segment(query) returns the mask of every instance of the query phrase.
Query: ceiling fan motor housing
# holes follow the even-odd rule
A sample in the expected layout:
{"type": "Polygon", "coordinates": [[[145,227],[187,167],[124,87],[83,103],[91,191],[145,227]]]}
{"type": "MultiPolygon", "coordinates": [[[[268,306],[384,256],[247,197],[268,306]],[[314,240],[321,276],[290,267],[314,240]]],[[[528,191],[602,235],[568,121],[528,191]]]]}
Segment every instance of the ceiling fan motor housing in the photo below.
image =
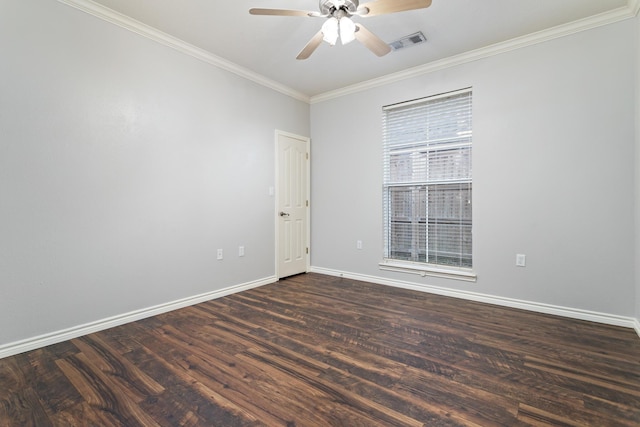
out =
{"type": "Polygon", "coordinates": [[[333,15],[337,11],[342,10],[350,15],[356,12],[359,4],[359,0],[319,0],[319,8],[322,15],[333,15]]]}

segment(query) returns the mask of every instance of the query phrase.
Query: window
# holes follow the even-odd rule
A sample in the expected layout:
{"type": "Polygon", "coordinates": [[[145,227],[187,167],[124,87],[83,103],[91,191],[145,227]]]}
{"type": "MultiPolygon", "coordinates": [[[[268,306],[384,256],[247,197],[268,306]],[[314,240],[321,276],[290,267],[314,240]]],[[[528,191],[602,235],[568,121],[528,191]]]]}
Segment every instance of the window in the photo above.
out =
{"type": "Polygon", "coordinates": [[[472,93],[470,89],[454,92],[385,107],[383,111],[384,205],[384,228],[385,242],[383,268],[447,275],[474,277],[470,272],[472,264],[472,93]]]}

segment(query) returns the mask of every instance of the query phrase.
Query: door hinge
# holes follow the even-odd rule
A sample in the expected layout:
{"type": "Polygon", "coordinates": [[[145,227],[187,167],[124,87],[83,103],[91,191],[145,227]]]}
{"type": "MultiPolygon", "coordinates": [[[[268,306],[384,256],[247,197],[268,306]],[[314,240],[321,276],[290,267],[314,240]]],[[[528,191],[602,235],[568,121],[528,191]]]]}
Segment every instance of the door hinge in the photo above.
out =
{"type": "Polygon", "coordinates": [[[309,254],[309,249],[307,246],[306,250],[306,254],[309,254]]]}
{"type": "Polygon", "coordinates": [[[309,205],[309,201],[307,199],[306,201],[306,207],[310,206],[309,205]]]}
{"type": "Polygon", "coordinates": [[[304,154],[306,154],[306,158],[308,161],[309,157],[309,153],[308,152],[304,154]]]}

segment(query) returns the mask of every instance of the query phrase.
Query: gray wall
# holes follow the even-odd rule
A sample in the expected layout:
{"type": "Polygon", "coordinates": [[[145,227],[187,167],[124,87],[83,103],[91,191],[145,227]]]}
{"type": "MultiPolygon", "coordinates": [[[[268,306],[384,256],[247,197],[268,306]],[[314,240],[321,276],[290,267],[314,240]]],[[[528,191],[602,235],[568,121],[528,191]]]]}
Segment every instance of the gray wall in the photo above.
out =
{"type": "Polygon", "coordinates": [[[2,2],[0,21],[0,346],[5,344],[274,275],[274,201],[266,189],[274,183],[274,128],[309,136],[312,121],[312,265],[325,268],[627,316],[640,317],[640,226],[634,229],[633,207],[640,218],[640,118],[633,118],[634,102],[640,112],[639,65],[640,26],[638,18],[330,101],[309,106],[70,8],[49,0],[2,2]],[[474,88],[475,145],[474,170],[475,269],[479,276],[476,284],[383,272],[376,267],[382,255],[380,123],[382,105],[469,86],[474,88]],[[527,268],[515,268],[515,253],[527,253],[527,268]],[[225,260],[215,261],[216,248],[225,248],[225,260]],[[244,259],[236,256],[238,244],[247,247],[244,259]],[[357,239],[364,240],[364,250],[356,250],[357,239]]]}
{"type": "Polygon", "coordinates": [[[635,231],[636,241],[636,279],[636,329],[640,335],[640,15],[635,17],[636,31],[636,44],[635,48],[636,62],[636,68],[635,72],[636,78],[636,108],[635,113],[636,135],[636,191],[635,195],[636,207],[636,227],[635,231]]]}
{"type": "Polygon", "coordinates": [[[634,119],[635,53],[636,23],[631,19],[473,62],[312,105],[312,263],[314,267],[540,303],[629,317],[636,317],[634,255],[634,150],[634,119]],[[382,271],[377,266],[382,257],[381,134],[381,106],[470,86],[474,89],[474,269],[478,276],[476,283],[382,271]],[[527,254],[527,267],[515,267],[515,253],[527,254]],[[363,241],[364,250],[356,250],[357,239],[363,241]]]}
{"type": "Polygon", "coordinates": [[[274,199],[268,195],[268,187],[274,185],[274,129],[309,136],[309,106],[52,0],[31,0],[2,2],[0,16],[0,274],[0,345],[274,275],[274,199]],[[225,248],[225,260],[216,262],[216,248],[225,248]],[[246,257],[237,258],[238,245],[245,245],[246,257]]]}

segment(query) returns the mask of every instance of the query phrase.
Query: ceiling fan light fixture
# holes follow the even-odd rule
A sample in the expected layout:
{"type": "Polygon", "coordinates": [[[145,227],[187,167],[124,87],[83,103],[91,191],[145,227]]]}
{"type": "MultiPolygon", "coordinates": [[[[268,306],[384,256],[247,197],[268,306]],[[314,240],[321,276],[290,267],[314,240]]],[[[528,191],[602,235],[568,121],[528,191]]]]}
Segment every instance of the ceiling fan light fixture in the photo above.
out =
{"type": "Polygon", "coordinates": [[[355,40],[356,25],[349,17],[343,16],[345,17],[340,18],[339,24],[340,34],[340,38],[343,45],[345,45],[355,40]]]}
{"type": "Polygon", "coordinates": [[[335,45],[338,38],[339,32],[339,21],[334,17],[332,17],[327,19],[323,25],[321,30],[323,35],[323,40],[331,45],[335,45]]]}
{"type": "Polygon", "coordinates": [[[319,12],[287,9],[252,8],[248,12],[253,15],[280,16],[299,16],[321,18],[327,18],[319,31],[315,34],[295,59],[307,59],[319,46],[323,41],[333,46],[340,37],[343,46],[356,39],[377,56],[382,57],[391,51],[392,47],[359,23],[354,23],[350,18],[354,16],[364,17],[382,15],[427,8],[431,5],[432,0],[371,0],[360,6],[360,0],[319,0],[319,12]]]}

